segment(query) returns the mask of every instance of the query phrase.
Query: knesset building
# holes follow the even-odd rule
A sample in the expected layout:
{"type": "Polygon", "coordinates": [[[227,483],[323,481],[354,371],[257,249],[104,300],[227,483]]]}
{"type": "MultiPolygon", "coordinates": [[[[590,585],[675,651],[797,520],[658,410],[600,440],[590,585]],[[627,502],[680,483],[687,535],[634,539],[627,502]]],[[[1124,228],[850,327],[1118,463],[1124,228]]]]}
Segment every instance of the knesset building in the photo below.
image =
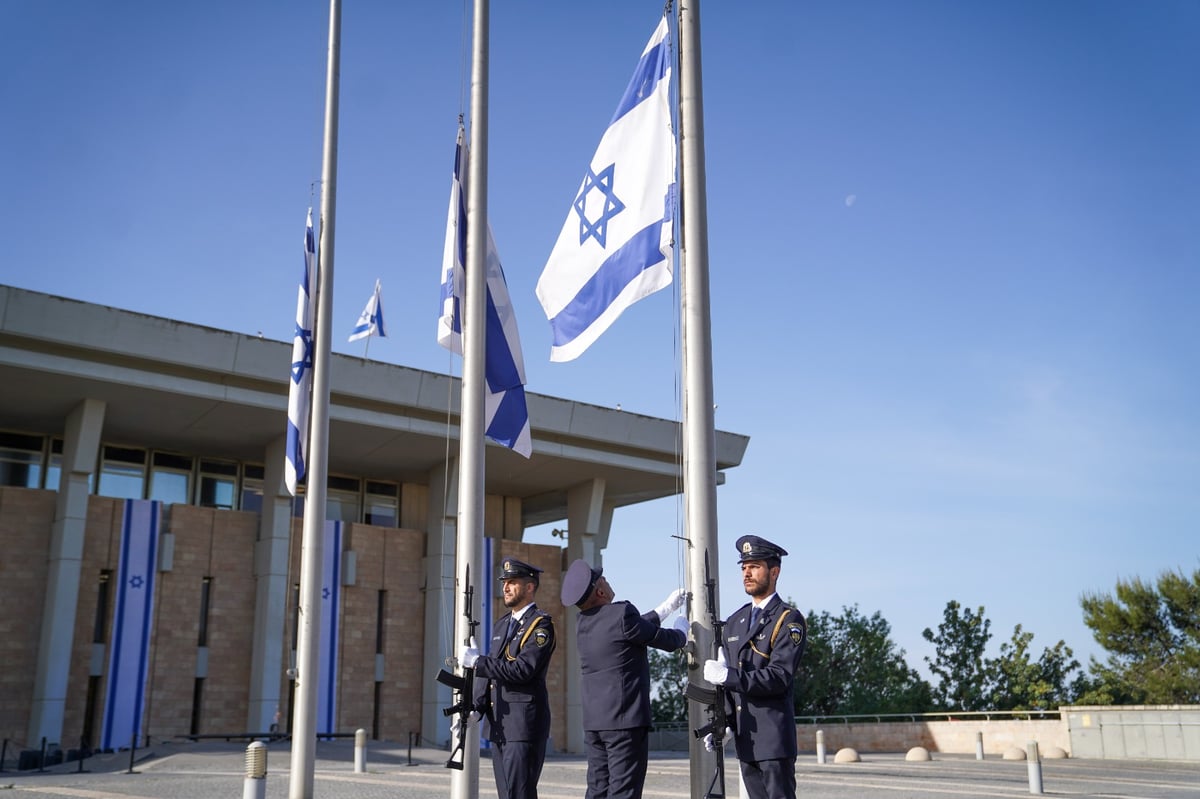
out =
{"type": "MultiPolygon", "coordinates": [[[[157,544],[145,587],[152,588],[140,664],[144,681],[137,709],[142,736],[163,737],[286,730],[291,718],[299,581],[302,502],[283,487],[284,437],[291,344],[0,285],[0,608],[0,737],[32,748],[42,741],[97,746],[119,698],[108,696],[118,624],[120,559],[133,505],[157,499],[157,544]]],[[[351,732],[360,727],[376,738],[441,744],[448,738],[449,691],[433,679],[454,646],[457,449],[457,379],[445,375],[336,354],[330,364],[328,517],[340,533],[331,674],[321,732],[351,732]]],[[[548,677],[556,750],[583,751],[573,619],[558,601],[563,567],[576,557],[602,562],[615,509],[679,492],[678,422],[530,393],[533,455],[527,460],[495,444],[486,446],[485,550],[493,565],[509,554],[545,569],[537,603],[555,616],[559,642],[548,677]],[[559,521],[568,531],[565,547],[523,542],[525,529],[559,521]]],[[[717,479],[743,459],[748,436],[716,432],[717,479]]],[[[493,619],[502,607],[492,567],[476,584],[493,619]]]]}

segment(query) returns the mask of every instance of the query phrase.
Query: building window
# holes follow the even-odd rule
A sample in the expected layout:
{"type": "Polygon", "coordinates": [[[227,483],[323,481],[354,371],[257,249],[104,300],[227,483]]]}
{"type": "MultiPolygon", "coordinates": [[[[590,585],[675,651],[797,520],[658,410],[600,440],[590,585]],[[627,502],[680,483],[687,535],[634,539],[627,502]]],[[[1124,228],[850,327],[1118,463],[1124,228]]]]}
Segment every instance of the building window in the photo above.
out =
{"type": "Polygon", "coordinates": [[[360,500],[361,482],[356,478],[329,476],[328,481],[328,488],[326,502],[326,520],[349,522],[356,522],[360,520],[360,500]]]}
{"type": "Polygon", "coordinates": [[[230,510],[234,508],[238,469],[236,463],[201,459],[200,464],[199,484],[197,502],[199,506],[230,510]]]}
{"type": "Polygon", "coordinates": [[[152,456],[152,463],[149,493],[149,498],[161,501],[165,504],[187,504],[190,496],[189,488],[193,463],[191,457],[156,451],[152,456]]]}
{"type": "Polygon", "coordinates": [[[242,510],[261,513],[263,504],[263,490],[264,466],[248,464],[244,466],[240,506],[242,510]]]}
{"type": "MultiPolygon", "coordinates": [[[[60,486],[63,446],[63,440],[59,438],[52,438],[50,446],[50,455],[47,462],[45,479],[43,487],[57,491],[60,486]]],[[[89,474],[88,492],[91,493],[93,486],[94,475],[89,474]]]]}
{"type": "Polygon", "coordinates": [[[399,486],[395,484],[366,481],[366,490],[364,504],[364,521],[369,524],[386,527],[398,527],[398,508],[399,486]]]}
{"type": "Polygon", "coordinates": [[[146,464],[146,451],[141,449],[111,446],[107,445],[103,447],[98,494],[111,497],[126,499],[140,499],[144,497],[144,491],[146,464]]]}
{"type": "Polygon", "coordinates": [[[42,464],[45,444],[43,436],[4,432],[0,432],[0,485],[30,488],[40,488],[41,482],[42,464]]]}

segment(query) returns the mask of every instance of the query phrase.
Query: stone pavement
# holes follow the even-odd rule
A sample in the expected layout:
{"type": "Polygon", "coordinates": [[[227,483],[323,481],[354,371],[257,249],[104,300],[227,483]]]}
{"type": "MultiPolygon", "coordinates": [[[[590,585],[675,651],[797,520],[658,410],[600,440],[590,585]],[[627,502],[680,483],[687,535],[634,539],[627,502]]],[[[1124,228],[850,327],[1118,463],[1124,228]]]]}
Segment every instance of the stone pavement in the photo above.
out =
{"type": "MultiPolygon", "coordinates": [[[[0,799],[242,799],[246,745],[237,743],[164,743],[136,752],[133,773],[129,773],[130,753],[96,756],[84,762],[85,773],[78,773],[78,763],[63,764],[40,772],[0,772],[0,799]]],[[[972,756],[934,754],[931,762],[906,762],[903,754],[867,754],[857,763],[817,765],[811,753],[797,759],[798,795],[820,799],[844,799],[879,796],[893,799],[1030,796],[1027,762],[996,759],[978,761],[972,756]]],[[[450,770],[444,767],[447,752],[427,748],[410,750],[403,745],[374,742],[368,744],[365,773],[355,773],[352,740],[318,743],[314,775],[314,799],[411,799],[450,796],[450,770]]],[[[1079,760],[1044,760],[1041,777],[1046,796],[1133,799],[1200,799],[1200,762],[1079,760]]],[[[644,795],[648,799],[689,799],[689,764],[685,753],[653,752],[644,795]]],[[[581,799],[585,792],[586,763],[581,756],[552,755],[547,759],[539,789],[540,799],[581,799]]],[[[289,789],[290,748],[285,741],[269,745],[265,794],[268,799],[287,799],[289,789]]],[[[480,798],[495,798],[489,760],[480,759],[480,798]]],[[[729,757],[727,794],[738,797],[736,761],[729,757]]]]}

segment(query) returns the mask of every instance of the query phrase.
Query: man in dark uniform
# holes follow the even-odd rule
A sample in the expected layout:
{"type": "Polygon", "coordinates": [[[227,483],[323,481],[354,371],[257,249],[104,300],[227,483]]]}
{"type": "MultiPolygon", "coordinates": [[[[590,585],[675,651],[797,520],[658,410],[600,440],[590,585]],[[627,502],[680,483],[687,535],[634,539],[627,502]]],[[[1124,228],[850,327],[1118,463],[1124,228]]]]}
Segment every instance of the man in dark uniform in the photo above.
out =
{"type": "Polygon", "coordinates": [[[600,569],[592,569],[584,560],[573,561],[563,579],[562,598],[564,605],[576,605],[580,610],[577,635],[581,675],[582,714],[588,763],[586,799],[638,799],[642,794],[648,762],[648,732],[651,725],[649,668],[647,646],[671,652],[680,649],[686,642],[687,618],[680,617],[672,628],[664,628],[660,622],[681,606],[686,596],[680,588],[673,592],[653,611],[642,615],[627,601],[614,602],[614,592],[600,569]]]}
{"type": "MultiPolygon", "coordinates": [[[[793,693],[794,676],[806,644],[806,621],[801,613],[781,600],[775,591],[782,559],[788,553],[781,547],[755,535],[745,535],[736,541],[745,591],[753,600],[732,614],[725,623],[723,647],[715,660],[704,661],[704,679],[727,689],[736,748],[746,792],[750,799],[794,799],[796,792],[795,762],[797,747],[793,693]]],[[[711,737],[705,740],[706,748],[712,748],[711,737]]]]}
{"type": "Polygon", "coordinates": [[[488,655],[480,655],[474,646],[465,649],[460,660],[465,667],[475,667],[474,707],[483,717],[482,735],[493,743],[492,761],[498,797],[502,799],[536,799],[538,782],[543,766],[551,722],[546,681],[546,675],[556,643],[552,617],[533,603],[540,580],[541,569],[513,558],[505,558],[498,578],[502,581],[503,603],[510,610],[496,622],[488,655]]]}

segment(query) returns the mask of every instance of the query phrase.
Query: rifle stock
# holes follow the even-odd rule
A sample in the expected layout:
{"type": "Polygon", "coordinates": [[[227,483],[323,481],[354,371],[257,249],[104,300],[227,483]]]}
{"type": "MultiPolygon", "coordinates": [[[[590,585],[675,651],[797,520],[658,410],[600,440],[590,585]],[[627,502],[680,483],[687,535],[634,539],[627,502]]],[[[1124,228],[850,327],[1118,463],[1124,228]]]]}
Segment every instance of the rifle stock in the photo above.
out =
{"type": "MultiPolygon", "coordinates": [[[[450,706],[442,709],[444,716],[458,716],[458,729],[457,740],[444,767],[462,770],[464,767],[467,732],[473,701],[475,671],[473,667],[463,667],[461,676],[444,669],[440,670],[436,678],[438,682],[451,688],[457,695],[456,701],[450,706]],[[455,755],[461,755],[457,760],[455,755]]],[[[466,568],[464,592],[464,607],[463,614],[467,620],[467,634],[463,643],[469,647],[478,623],[473,616],[473,588],[470,582],[470,564],[466,568]]]]}

